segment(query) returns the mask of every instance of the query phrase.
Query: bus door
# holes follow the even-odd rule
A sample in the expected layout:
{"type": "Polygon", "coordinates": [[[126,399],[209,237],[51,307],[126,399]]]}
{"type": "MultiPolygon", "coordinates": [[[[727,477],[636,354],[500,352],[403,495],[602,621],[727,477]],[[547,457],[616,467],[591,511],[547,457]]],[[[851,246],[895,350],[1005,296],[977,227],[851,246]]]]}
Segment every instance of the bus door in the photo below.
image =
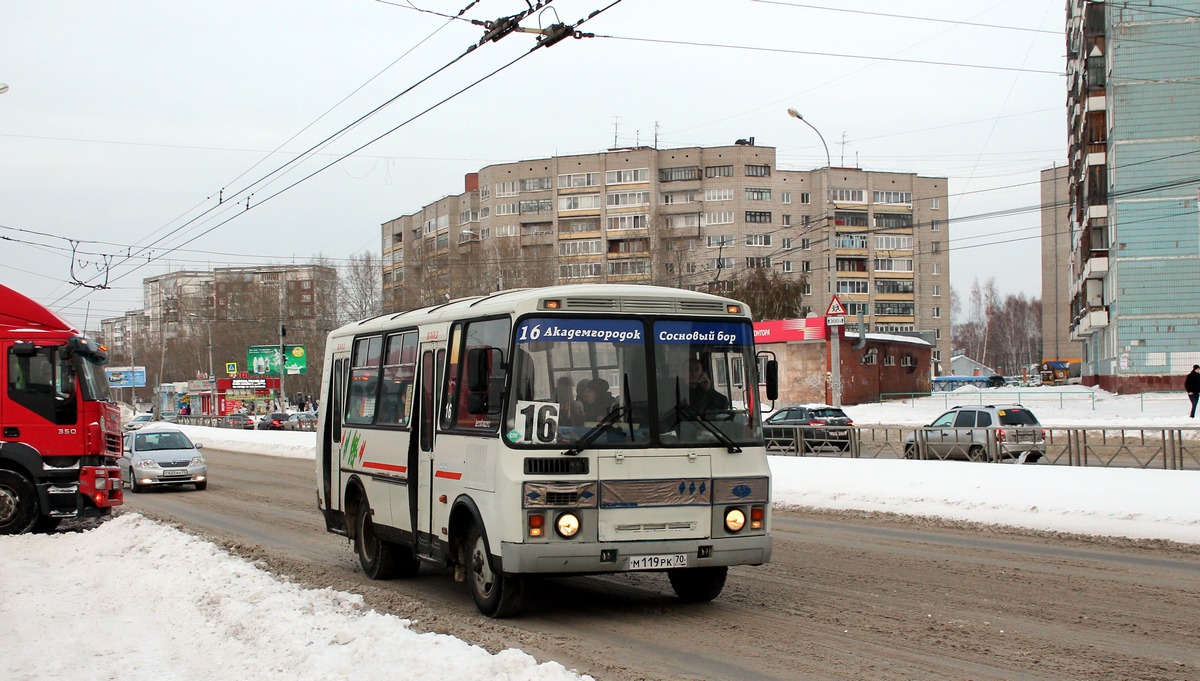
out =
{"type": "Polygon", "coordinates": [[[409,488],[417,493],[410,496],[410,514],[416,520],[414,528],[417,552],[423,555],[433,555],[433,541],[436,536],[431,522],[435,502],[431,483],[434,471],[434,446],[437,417],[438,391],[444,369],[445,350],[434,343],[424,343],[422,347],[420,365],[417,375],[418,390],[416,436],[410,449],[409,472],[409,488]]]}
{"type": "Polygon", "coordinates": [[[348,353],[332,357],[332,366],[326,395],[322,399],[324,424],[321,450],[318,454],[321,461],[321,484],[327,510],[340,510],[342,506],[340,492],[342,485],[340,458],[346,376],[350,359],[348,353]]]}

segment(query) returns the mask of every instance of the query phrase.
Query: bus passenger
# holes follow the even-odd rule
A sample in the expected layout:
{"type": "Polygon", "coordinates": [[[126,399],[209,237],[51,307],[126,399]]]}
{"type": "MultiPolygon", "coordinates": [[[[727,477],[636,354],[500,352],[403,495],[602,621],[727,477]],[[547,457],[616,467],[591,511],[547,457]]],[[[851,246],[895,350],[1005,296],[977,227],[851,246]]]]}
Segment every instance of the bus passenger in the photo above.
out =
{"type": "Polygon", "coordinates": [[[587,421],[600,421],[606,416],[616,399],[609,392],[610,385],[604,378],[596,378],[587,381],[583,394],[583,408],[584,416],[587,421]]]}

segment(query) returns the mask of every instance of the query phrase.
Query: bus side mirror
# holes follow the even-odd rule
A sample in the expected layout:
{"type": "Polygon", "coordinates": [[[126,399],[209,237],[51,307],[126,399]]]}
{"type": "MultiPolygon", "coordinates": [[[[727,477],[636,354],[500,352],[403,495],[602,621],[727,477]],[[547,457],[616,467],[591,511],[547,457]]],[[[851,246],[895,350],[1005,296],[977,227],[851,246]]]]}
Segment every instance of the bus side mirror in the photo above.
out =
{"type": "Polygon", "coordinates": [[[778,360],[770,360],[766,362],[765,369],[766,399],[773,401],[778,399],[778,360]]]}

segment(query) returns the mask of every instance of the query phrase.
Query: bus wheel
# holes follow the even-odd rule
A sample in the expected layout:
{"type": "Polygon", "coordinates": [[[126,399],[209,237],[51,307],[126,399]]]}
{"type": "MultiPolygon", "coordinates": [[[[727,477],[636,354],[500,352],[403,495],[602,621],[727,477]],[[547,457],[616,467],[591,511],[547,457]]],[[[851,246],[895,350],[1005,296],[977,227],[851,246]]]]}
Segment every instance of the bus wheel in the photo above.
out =
{"type": "Polygon", "coordinates": [[[355,548],[364,573],[370,578],[376,580],[391,579],[397,575],[394,547],[391,543],[380,539],[375,535],[368,502],[365,498],[360,501],[356,518],[355,548]]]}
{"type": "Polygon", "coordinates": [[[501,618],[513,615],[520,609],[523,592],[523,584],[520,576],[494,571],[483,533],[479,523],[472,523],[467,540],[467,572],[466,579],[472,597],[479,611],[488,617],[501,618]]]}
{"type": "Polygon", "coordinates": [[[12,535],[24,533],[32,528],[39,516],[39,507],[36,489],[25,477],[13,471],[0,469],[0,535],[12,535]]]}
{"type": "Polygon", "coordinates": [[[686,602],[707,602],[716,598],[722,591],[726,581],[728,569],[725,565],[717,567],[690,568],[669,570],[668,575],[672,588],[680,599],[686,602]]]}

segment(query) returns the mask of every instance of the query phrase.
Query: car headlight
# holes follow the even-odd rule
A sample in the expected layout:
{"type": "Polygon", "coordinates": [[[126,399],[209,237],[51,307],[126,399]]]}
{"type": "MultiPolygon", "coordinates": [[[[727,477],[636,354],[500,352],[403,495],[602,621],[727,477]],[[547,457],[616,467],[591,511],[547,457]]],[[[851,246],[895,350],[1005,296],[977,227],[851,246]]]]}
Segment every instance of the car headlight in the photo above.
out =
{"type": "Polygon", "coordinates": [[[146,469],[157,468],[159,467],[157,462],[153,460],[149,459],[142,459],[133,464],[136,468],[142,468],[146,469]]]}
{"type": "Polygon", "coordinates": [[[580,519],[573,513],[567,512],[558,516],[555,523],[555,528],[557,533],[564,538],[571,538],[580,530],[580,519]]]}
{"type": "Polygon", "coordinates": [[[190,464],[192,466],[202,466],[206,464],[202,456],[198,455],[192,458],[190,464]]]}
{"type": "Polygon", "coordinates": [[[725,526],[728,531],[736,533],[743,529],[746,522],[746,517],[744,512],[738,508],[728,508],[725,514],[725,526]]]}

